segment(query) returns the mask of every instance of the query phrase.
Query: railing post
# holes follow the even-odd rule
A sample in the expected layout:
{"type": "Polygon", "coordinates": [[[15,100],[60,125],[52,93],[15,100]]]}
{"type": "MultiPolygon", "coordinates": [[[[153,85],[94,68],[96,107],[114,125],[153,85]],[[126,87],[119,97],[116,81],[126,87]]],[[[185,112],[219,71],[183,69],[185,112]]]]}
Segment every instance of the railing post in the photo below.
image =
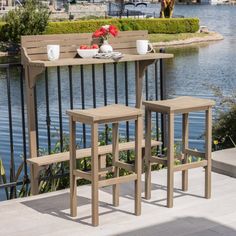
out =
{"type": "MultiPolygon", "coordinates": [[[[14,151],[13,135],[12,118],[12,112],[11,95],[11,91],[10,78],[9,67],[7,67],[6,80],[7,78],[7,87],[8,105],[8,109],[9,125],[10,149],[10,182],[15,182],[15,168],[14,151]]],[[[15,186],[10,188],[10,199],[15,198],[16,196],[16,188],[15,186]]]]}
{"type": "MultiPolygon", "coordinates": [[[[161,100],[165,100],[167,98],[166,95],[166,85],[164,75],[164,63],[163,59],[160,59],[160,98],[161,100]]],[[[166,146],[167,140],[166,129],[167,131],[167,126],[166,117],[165,115],[161,114],[161,139],[163,143],[163,150],[166,146]]],[[[165,53],[165,49],[163,48],[161,48],[160,51],[160,53],[165,53]]]]}

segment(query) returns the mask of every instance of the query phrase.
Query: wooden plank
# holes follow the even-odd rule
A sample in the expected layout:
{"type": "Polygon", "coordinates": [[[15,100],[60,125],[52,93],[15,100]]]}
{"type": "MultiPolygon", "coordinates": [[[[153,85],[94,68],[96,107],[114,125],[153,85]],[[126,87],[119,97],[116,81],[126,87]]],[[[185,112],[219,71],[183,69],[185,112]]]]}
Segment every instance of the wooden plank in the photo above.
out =
{"type": "MultiPolygon", "coordinates": [[[[38,67],[53,67],[57,66],[80,65],[102,64],[107,63],[112,63],[116,62],[112,59],[108,59],[86,58],[64,58],[53,61],[48,61],[46,57],[45,60],[34,60],[29,62],[29,65],[33,67],[35,66],[38,67]]],[[[134,53],[136,54],[124,54],[123,56],[118,62],[144,61],[153,60],[163,59],[172,58],[174,54],[158,53],[150,53],[143,55],[138,55],[135,51],[134,53]]]]}
{"type": "Polygon", "coordinates": [[[103,187],[112,185],[117,184],[119,184],[127,182],[133,181],[137,179],[137,174],[132,174],[128,175],[115,178],[108,179],[99,181],[99,187],[103,187]]]}
{"type": "MultiPolygon", "coordinates": [[[[94,43],[92,42],[87,42],[89,41],[85,39],[83,40],[69,40],[71,41],[65,40],[54,40],[49,42],[45,41],[39,42],[32,42],[27,45],[27,54],[30,55],[35,54],[33,53],[38,53],[43,51],[46,52],[47,45],[52,44],[56,44],[60,45],[60,50],[61,52],[66,50],[68,48],[69,51],[71,47],[75,49],[75,50],[79,48],[82,44],[90,45],[94,43]]],[[[109,42],[112,46],[114,50],[116,50],[128,48],[136,48],[136,41],[137,39],[141,39],[141,37],[137,38],[129,37],[131,38],[125,38],[124,40],[115,42],[109,42]]]]}
{"type": "Polygon", "coordinates": [[[99,168],[99,175],[103,177],[105,177],[103,176],[110,172],[114,172],[115,168],[114,166],[110,166],[110,167],[99,168]]]}
{"type": "MultiPolygon", "coordinates": [[[[76,51],[71,51],[73,52],[66,52],[60,53],[60,56],[58,60],[61,60],[69,58],[73,59],[74,58],[78,57],[78,55],[76,51]]],[[[33,60],[37,60],[48,61],[48,57],[46,51],[45,53],[30,55],[29,55],[32,61],[33,60]]]]}
{"type": "Polygon", "coordinates": [[[149,109],[145,108],[145,146],[145,163],[146,167],[145,176],[145,199],[149,200],[151,197],[151,163],[150,159],[151,155],[151,123],[152,125],[151,116],[151,112],[149,109]]]}
{"type": "Polygon", "coordinates": [[[44,41],[51,40],[59,39],[61,40],[78,39],[76,38],[85,39],[92,38],[92,34],[90,33],[75,33],[73,34],[59,34],[41,35],[35,35],[25,36],[21,36],[21,44],[23,47],[27,46],[27,43],[30,42],[44,41]]]}
{"type": "Polygon", "coordinates": [[[92,225],[94,226],[98,226],[99,222],[99,217],[98,212],[99,208],[98,204],[99,198],[98,190],[99,192],[99,178],[98,171],[99,167],[98,158],[98,124],[96,123],[92,125],[91,130],[91,150],[92,154],[91,161],[91,165],[92,189],[92,225]]]}
{"type": "MultiPolygon", "coordinates": [[[[77,38],[82,39],[86,39],[91,38],[92,40],[92,33],[73,33],[71,34],[58,34],[40,35],[35,35],[25,36],[21,36],[21,41],[23,48],[29,42],[43,41],[50,40],[58,39],[59,38],[60,40],[77,39],[77,38]]],[[[120,31],[117,37],[113,38],[112,36],[110,39],[110,41],[116,40],[120,40],[121,38],[128,37],[133,37],[140,36],[147,37],[148,35],[148,31],[144,30],[137,30],[135,31],[120,31]]]]}
{"type": "MultiPolygon", "coordinates": [[[[39,166],[43,166],[55,163],[67,161],[69,160],[69,152],[62,152],[64,153],[60,153],[43,156],[32,158],[27,160],[28,163],[31,163],[39,166]]],[[[91,155],[91,148],[87,148],[85,149],[78,149],[76,152],[76,159],[81,159],[85,157],[90,157],[91,155]]],[[[135,148],[135,143],[136,142],[132,141],[131,142],[119,143],[119,151],[124,151],[131,150],[135,148]]],[[[112,153],[112,145],[107,145],[103,146],[99,146],[98,149],[98,153],[99,155],[103,155],[112,153]]],[[[152,140],[151,145],[152,147],[161,145],[162,143],[159,141],[152,140]]],[[[142,146],[144,149],[145,145],[145,141],[143,140],[142,140],[142,146]]]]}
{"type": "Polygon", "coordinates": [[[167,158],[161,158],[157,156],[152,156],[149,158],[150,162],[159,163],[157,164],[167,165],[167,158]]]}
{"type": "Polygon", "coordinates": [[[73,175],[74,175],[81,178],[91,181],[92,181],[91,172],[87,172],[76,169],[77,170],[73,170],[73,175]]]}
{"type": "Polygon", "coordinates": [[[173,206],[173,199],[174,181],[174,114],[172,113],[171,112],[168,116],[168,130],[169,138],[168,136],[167,154],[167,158],[168,162],[167,167],[167,206],[168,208],[172,208],[173,206]]]}
{"type": "Polygon", "coordinates": [[[169,99],[160,101],[145,101],[144,100],[143,105],[147,106],[153,111],[169,113],[171,112],[180,113],[188,113],[192,111],[201,111],[208,110],[208,108],[216,104],[213,100],[187,96],[182,96],[173,99],[169,99]]]}
{"type": "MultiPolygon", "coordinates": [[[[184,164],[188,163],[188,154],[186,153],[186,149],[188,149],[188,145],[189,127],[189,115],[190,114],[186,113],[182,115],[182,147],[182,151],[184,158],[182,162],[184,164]]],[[[184,170],[182,173],[182,189],[183,191],[187,191],[188,189],[188,170],[184,170]]]]}
{"type": "Polygon", "coordinates": [[[73,174],[73,172],[76,168],[76,125],[74,121],[73,121],[71,117],[69,121],[70,135],[70,212],[72,217],[78,216],[77,215],[77,183],[76,178],[73,174]]]}
{"type": "MultiPolygon", "coordinates": [[[[69,159],[69,152],[62,152],[64,153],[60,153],[43,156],[32,158],[27,160],[28,163],[37,164],[35,165],[42,166],[52,164],[54,163],[68,161],[69,159]]],[[[81,159],[85,157],[90,157],[91,155],[91,148],[87,148],[85,149],[78,149],[76,152],[76,159],[81,159]]],[[[119,151],[124,151],[131,150],[135,148],[135,143],[136,142],[132,141],[131,142],[119,143],[119,151]]],[[[99,155],[103,155],[112,153],[112,145],[107,145],[103,146],[98,146],[98,151],[99,155]]],[[[159,141],[152,140],[152,144],[151,142],[152,147],[161,145],[162,143],[159,141]]],[[[146,141],[142,140],[142,147],[145,147],[145,142],[146,141]]]]}
{"type": "Polygon", "coordinates": [[[113,165],[118,167],[121,168],[125,169],[125,170],[134,172],[135,170],[135,169],[134,165],[126,163],[119,161],[117,161],[113,163],[113,165]]]}
{"type": "Polygon", "coordinates": [[[204,152],[200,152],[192,149],[187,149],[189,148],[185,149],[184,148],[184,153],[186,153],[186,154],[191,156],[205,158],[205,153],[204,152]]]}
{"type": "Polygon", "coordinates": [[[205,121],[206,135],[205,142],[206,147],[205,148],[205,157],[207,161],[207,166],[205,170],[205,196],[207,199],[211,198],[211,176],[212,160],[212,156],[211,158],[212,152],[212,108],[209,108],[205,113],[206,120],[205,121]]]}
{"type": "Polygon", "coordinates": [[[181,171],[190,169],[194,168],[203,167],[207,166],[207,160],[203,160],[201,161],[189,163],[184,164],[175,166],[173,169],[176,173],[176,171],[181,171]]]}
{"type": "Polygon", "coordinates": [[[27,52],[28,54],[32,52],[32,50],[34,50],[44,48],[46,49],[47,45],[53,44],[57,44],[60,45],[60,49],[61,47],[70,46],[76,46],[78,49],[80,45],[84,44],[88,45],[92,44],[92,41],[90,41],[87,39],[80,39],[68,40],[64,40],[54,39],[56,40],[47,41],[29,42],[27,46],[27,52]]]}
{"type": "Polygon", "coordinates": [[[142,116],[142,111],[143,110],[134,108],[119,104],[111,104],[113,105],[102,106],[104,107],[92,108],[83,110],[81,109],[76,110],[76,109],[71,110],[67,110],[67,112],[66,112],[69,116],[73,116],[73,119],[83,123],[88,123],[86,124],[97,122],[95,123],[100,123],[104,124],[109,123],[116,123],[120,121],[124,121],[134,119],[138,118],[136,117],[138,116],[142,116]]]}
{"type": "Polygon", "coordinates": [[[137,178],[135,181],[135,215],[139,216],[140,214],[141,216],[141,198],[142,188],[141,184],[142,166],[142,153],[141,146],[143,135],[143,118],[139,116],[135,122],[135,172],[137,176],[137,178]]]}
{"type": "MultiPolygon", "coordinates": [[[[118,127],[119,129],[119,124],[117,123],[113,123],[112,126],[112,165],[115,166],[114,177],[115,178],[119,177],[119,166],[115,164],[118,162],[119,162],[119,132],[118,127]]],[[[113,205],[117,207],[119,204],[119,196],[120,188],[119,184],[116,184],[112,186],[113,190],[113,205]]]]}

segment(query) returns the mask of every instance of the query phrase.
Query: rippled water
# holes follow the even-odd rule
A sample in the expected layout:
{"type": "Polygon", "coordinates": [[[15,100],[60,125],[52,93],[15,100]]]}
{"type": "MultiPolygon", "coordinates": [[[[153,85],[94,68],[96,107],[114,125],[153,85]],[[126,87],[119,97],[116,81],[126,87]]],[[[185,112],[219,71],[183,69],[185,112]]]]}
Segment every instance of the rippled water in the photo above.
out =
{"type": "MultiPolygon", "coordinates": [[[[186,17],[199,17],[202,25],[208,26],[210,30],[214,30],[219,32],[226,38],[222,41],[167,49],[167,52],[174,53],[174,60],[167,60],[165,77],[167,86],[167,97],[173,97],[183,95],[191,95],[209,98],[217,99],[210,88],[212,85],[220,87],[224,94],[231,95],[236,89],[236,65],[235,61],[236,55],[236,6],[213,6],[203,5],[195,6],[175,6],[175,15],[183,15],[186,17]]],[[[6,104],[7,106],[6,81],[0,78],[0,156],[4,161],[5,165],[9,170],[9,133],[7,121],[8,116],[6,104]]],[[[11,82],[12,86],[12,101],[14,136],[15,147],[14,145],[16,165],[20,163],[22,151],[21,126],[21,121],[19,118],[20,111],[19,88],[19,82],[14,76],[11,82]]],[[[46,144],[45,107],[44,80],[39,80],[37,86],[38,98],[39,124],[40,146],[45,148],[46,144]]],[[[190,138],[190,146],[202,149],[203,145],[202,137],[203,131],[204,118],[202,113],[191,114],[190,138]]],[[[50,110],[52,121],[52,132],[56,133],[58,126],[58,108],[55,73],[55,70],[51,70],[49,83],[50,97],[50,110]]],[[[68,78],[66,69],[62,69],[62,81],[63,93],[62,93],[64,120],[62,125],[66,131],[68,127],[67,119],[64,111],[68,108],[69,94],[68,78]]],[[[78,68],[75,68],[73,75],[74,79],[75,105],[80,103],[80,73],[78,68]]],[[[91,73],[85,74],[86,106],[92,106],[91,73]]],[[[113,67],[108,67],[107,77],[109,94],[108,95],[108,103],[114,102],[113,81],[112,73],[113,67]]],[[[124,80],[123,76],[118,76],[118,84],[119,102],[124,102],[124,80]]],[[[134,83],[130,79],[129,84],[129,100],[130,104],[134,104],[134,83]]],[[[96,83],[99,91],[102,91],[102,70],[98,68],[97,80],[96,83]]],[[[176,141],[180,138],[181,132],[180,117],[176,117],[176,141]]],[[[103,105],[103,94],[102,92],[97,95],[98,104],[103,105]]],[[[133,77],[134,69],[130,64],[129,78],[133,77]]],[[[124,72],[124,67],[118,65],[118,75],[124,72]]],[[[157,4],[156,8],[152,6],[150,9],[159,12],[159,7],[157,4]]],[[[4,76],[0,73],[0,77],[4,76]]],[[[150,78],[154,76],[150,74],[150,78]]]]}

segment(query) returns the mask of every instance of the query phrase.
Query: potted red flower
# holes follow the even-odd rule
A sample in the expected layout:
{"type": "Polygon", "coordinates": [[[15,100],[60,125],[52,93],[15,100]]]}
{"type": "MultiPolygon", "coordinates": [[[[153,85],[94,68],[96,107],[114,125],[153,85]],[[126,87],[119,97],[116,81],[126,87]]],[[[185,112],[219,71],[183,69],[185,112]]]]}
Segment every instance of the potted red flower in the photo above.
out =
{"type": "Polygon", "coordinates": [[[112,52],[113,50],[112,46],[108,43],[108,39],[111,34],[114,38],[115,37],[118,35],[118,30],[116,26],[112,25],[106,25],[104,26],[103,26],[99,29],[94,32],[92,36],[94,38],[100,38],[103,44],[102,45],[100,48],[100,51],[105,53],[112,52]]]}

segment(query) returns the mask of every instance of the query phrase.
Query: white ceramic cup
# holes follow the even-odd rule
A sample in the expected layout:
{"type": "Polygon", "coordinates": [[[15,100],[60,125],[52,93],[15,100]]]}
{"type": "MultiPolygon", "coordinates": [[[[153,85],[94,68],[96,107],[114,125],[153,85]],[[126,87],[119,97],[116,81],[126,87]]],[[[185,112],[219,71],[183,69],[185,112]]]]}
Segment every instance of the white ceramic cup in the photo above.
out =
{"type": "Polygon", "coordinates": [[[141,55],[147,54],[147,53],[152,51],[153,49],[152,45],[150,44],[148,40],[137,40],[136,43],[137,53],[141,55]],[[148,46],[150,49],[151,50],[148,50],[148,46]]]}
{"type": "Polygon", "coordinates": [[[47,45],[47,50],[48,60],[53,61],[59,59],[60,53],[60,45],[47,45]]]}

